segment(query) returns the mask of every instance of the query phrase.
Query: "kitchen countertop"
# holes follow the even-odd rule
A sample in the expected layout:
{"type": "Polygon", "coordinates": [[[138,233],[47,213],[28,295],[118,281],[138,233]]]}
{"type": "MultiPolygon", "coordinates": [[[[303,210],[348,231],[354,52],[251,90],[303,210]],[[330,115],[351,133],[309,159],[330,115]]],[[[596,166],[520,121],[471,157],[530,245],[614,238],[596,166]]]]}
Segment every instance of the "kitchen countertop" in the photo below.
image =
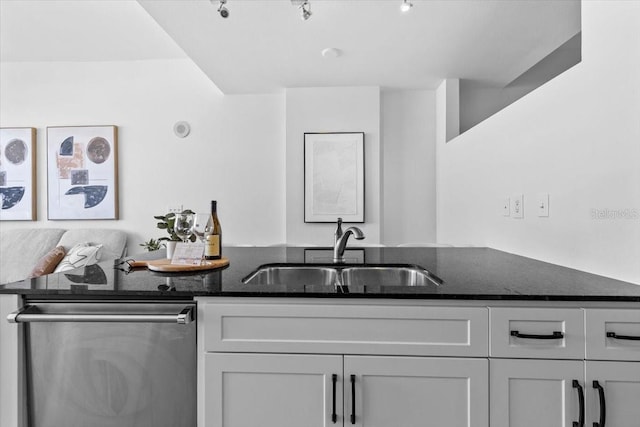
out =
{"type": "MultiPolygon", "coordinates": [[[[0,285],[0,293],[22,294],[31,297],[63,297],[132,298],[177,299],[198,296],[355,298],[392,298],[493,300],[597,301],[623,301],[640,302],[640,286],[488,248],[364,248],[350,247],[345,254],[348,264],[367,265],[392,264],[413,264],[421,266],[444,281],[441,285],[413,286],[350,286],[346,293],[331,286],[310,286],[306,285],[278,286],[246,285],[241,280],[263,264],[284,263],[331,264],[332,252],[330,248],[275,247],[225,247],[223,255],[230,259],[230,265],[225,269],[193,273],[158,273],[142,269],[128,269],[126,264],[110,260],[93,266],[7,284],[0,285]]],[[[128,258],[137,260],[162,256],[163,252],[152,252],[128,258]]]]}

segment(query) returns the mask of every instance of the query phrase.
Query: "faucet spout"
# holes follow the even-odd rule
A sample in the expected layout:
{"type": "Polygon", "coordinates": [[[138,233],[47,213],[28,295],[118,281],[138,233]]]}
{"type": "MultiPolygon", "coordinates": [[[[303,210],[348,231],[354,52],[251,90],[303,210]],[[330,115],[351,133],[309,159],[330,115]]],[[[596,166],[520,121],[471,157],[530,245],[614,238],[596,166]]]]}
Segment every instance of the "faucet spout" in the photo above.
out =
{"type": "Polygon", "coordinates": [[[338,217],[338,226],[335,233],[334,251],[333,258],[334,263],[345,263],[344,252],[346,248],[349,237],[353,234],[355,239],[360,240],[364,239],[366,237],[360,228],[356,227],[349,227],[343,233],[341,227],[342,219],[338,217]]]}

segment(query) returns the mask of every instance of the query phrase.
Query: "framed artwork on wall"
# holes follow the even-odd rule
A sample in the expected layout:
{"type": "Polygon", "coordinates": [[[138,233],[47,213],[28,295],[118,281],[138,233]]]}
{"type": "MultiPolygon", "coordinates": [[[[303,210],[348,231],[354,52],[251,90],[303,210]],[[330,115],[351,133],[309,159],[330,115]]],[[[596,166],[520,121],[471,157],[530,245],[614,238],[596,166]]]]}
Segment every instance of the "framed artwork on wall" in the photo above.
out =
{"type": "Polygon", "coordinates": [[[36,128],[0,128],[0,220],[25,220],[32,221],[36,220],[36,128]]]}
{"type": "Polygon", "coordinates": [[[304,222],[311,223],[334,222],[341,217],[345,223],[364,223],[364,132],[340,132],[338,133],[304,133],[304,222]]]}
{"type": "Polygon", "coordinates": [[[48,219],[55,220],[118,219],[117,126],[75,126],[73,127],[47,127],[47,155],[48,219]]]}

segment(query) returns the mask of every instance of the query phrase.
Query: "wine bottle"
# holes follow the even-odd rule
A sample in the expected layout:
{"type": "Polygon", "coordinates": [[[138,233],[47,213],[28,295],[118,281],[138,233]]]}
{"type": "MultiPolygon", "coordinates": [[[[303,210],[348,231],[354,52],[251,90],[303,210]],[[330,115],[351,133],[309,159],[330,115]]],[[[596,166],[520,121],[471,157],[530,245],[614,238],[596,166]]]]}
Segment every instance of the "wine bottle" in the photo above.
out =
{"type": "Polygon", "coordinates": [[[217,201],[211,201],[211,233],[207,235],[205,249],[205,260],[211,260],[220,259],[222,255],[222,247],[221,228],[217,213],[217,201]]]}

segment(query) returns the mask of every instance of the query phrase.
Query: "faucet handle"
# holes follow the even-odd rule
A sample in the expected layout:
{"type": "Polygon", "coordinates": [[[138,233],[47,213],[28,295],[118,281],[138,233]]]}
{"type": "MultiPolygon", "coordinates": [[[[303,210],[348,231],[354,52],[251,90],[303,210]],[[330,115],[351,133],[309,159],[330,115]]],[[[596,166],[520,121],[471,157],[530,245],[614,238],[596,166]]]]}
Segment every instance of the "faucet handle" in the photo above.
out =
{"type": "Polygon", "coordinates": [[[342,218],[337,218],[337,227],[335,233],[335,238],[336,240],[341,237],[343,233],[342,228],[342,218]]]}

